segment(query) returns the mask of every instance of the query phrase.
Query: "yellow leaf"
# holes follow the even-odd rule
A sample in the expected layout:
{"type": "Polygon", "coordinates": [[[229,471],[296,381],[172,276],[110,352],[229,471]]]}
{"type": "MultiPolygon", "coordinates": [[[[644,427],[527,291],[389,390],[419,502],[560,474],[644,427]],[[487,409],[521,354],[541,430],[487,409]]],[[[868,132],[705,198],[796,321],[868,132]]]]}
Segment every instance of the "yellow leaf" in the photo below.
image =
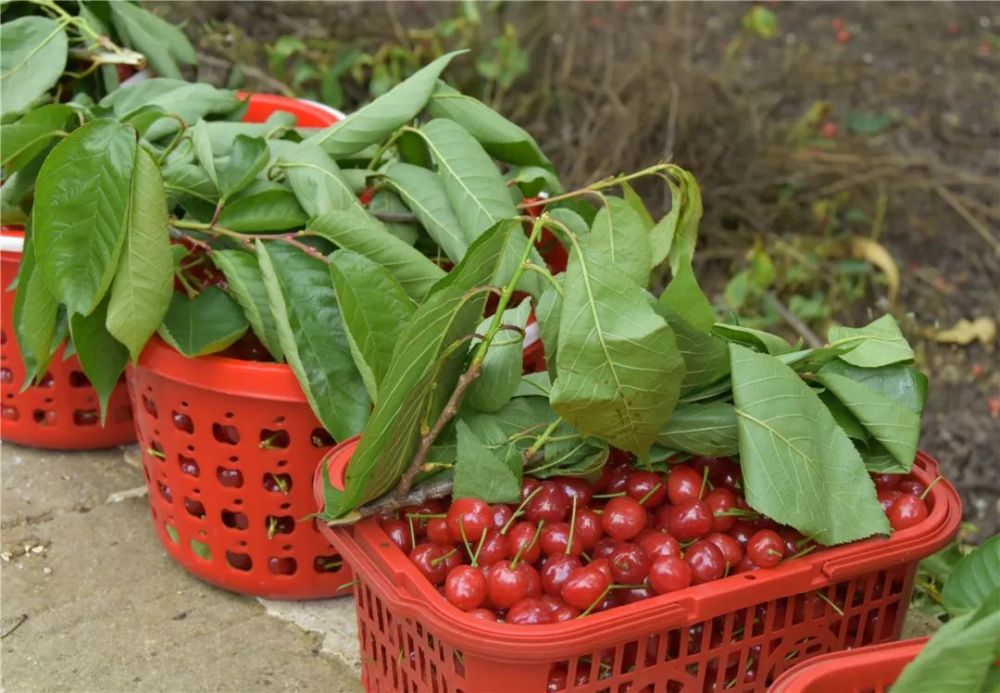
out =
{"type": "Polygon", "coordinates": [[[863,259],[878,268],[886,277],[888,288],[888,296],[890,303],[894,302],[899,289],[900,275],[897,264],[887,249],[881,244],[871,239],[857,236],[851,239],[850,248],[852,256],[858,259],[863,259]]]}
{"type": "Polygon", "coordinates": [[[944,330],[928,330],[928,335],[937,342],[963,345],[967,345],[977,340],[987,346],[991,345],[997,337],[997,324],[992,318],[981,317],[971,321],[964,319],[959,320],[952,328],[944,330]]]}

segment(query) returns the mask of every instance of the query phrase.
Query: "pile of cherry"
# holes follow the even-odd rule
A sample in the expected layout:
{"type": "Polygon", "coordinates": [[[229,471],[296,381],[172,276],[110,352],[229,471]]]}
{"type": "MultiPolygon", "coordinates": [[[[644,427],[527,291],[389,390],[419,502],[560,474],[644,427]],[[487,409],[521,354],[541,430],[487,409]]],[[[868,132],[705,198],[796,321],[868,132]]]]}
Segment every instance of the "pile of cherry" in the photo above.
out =
{"type": "MultiPolygon", "coordinates": [[[[740,465],[728,459],[699,458],[671,467],[668,474],[639,470],[620,463],[609,464],[596,484],[565,476],[544,481],[524,478],[520,505],[493,504],[470,498],[457,499],[446,508],[436,500],[402,509],[398,515],[381,517],[382,529],[450,603],[478,619],[528,625],[555,623],[760,568],[773,568],[783,560],[802,556],[820,547],[812,540],[753,511],[742,498],[740,465]]],[[[928,514],[924,499],[928,490],[915,478],[897,475],[873,475],[880,501],[895,531],[920,523],[928,514]]]]}

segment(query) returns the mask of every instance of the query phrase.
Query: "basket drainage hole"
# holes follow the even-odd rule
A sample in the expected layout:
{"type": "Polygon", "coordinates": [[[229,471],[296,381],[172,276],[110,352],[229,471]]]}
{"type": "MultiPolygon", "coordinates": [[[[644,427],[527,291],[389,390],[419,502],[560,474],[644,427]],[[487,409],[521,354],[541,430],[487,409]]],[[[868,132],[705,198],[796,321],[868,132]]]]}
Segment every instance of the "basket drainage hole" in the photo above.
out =
{"type": "Polygon", "coordinates": [[[167,523],[164,523],[164,527],[167,534],[171,541],[176,544],[179,543],[179,535],[177,530],[171,525],[167,523]]]}
{"type": "Polygon", "coordinates": [[[247,517],[244,513],[225,509],[221,513],[221,518],[224,525],[230,528],[240,530],[245,530],[248,528],[249,524],[247,517]]]}
{"type": "Polygon", "coordinates": [[[50,372],[46,372],[39,382],[38,382],[37,386],[41,388],[52,388],[54,385],[54,377],[50,372]]]}
{"type": "Polygon", "coordinates": [[[32,414],[32,417],[35,423],[43,426],[54,425],[56,422],[56,413],[53,411],[48,411],[40,409],[35,409],[32,414]]]}
{"type": "Polygon", "coordinates": [[[204,506],[200,501],[191,498],[185,497],[184,502],[184,507],[189,514],[203,520],[206,514],[204,506]]]}
{"type": "Polygon", "coordinates": [[[73,414],[73,421],[75,425],[82,426],[92,426],[100,423],[100,412],[94,408],[90,410],[75,410],[73,414]]]}
{"type": "Polygon", "coordinates": [[[178,460],[181,473],[196,477],[200,476],[200,469],[197,461],[193,458],[178,454],[178,460]]]}
{"type": "Polygon", "coordinates": [[[165,460],[166,458],[162,444],[155,440],[151,440],[149,446],[146,451],[148,454],[161,460],[165,460]]]}
{"type": "Polygon", "coordinates": [[[172,489],[166,485],[161,482],[157,481],[158,489],[161,496],[168,502],[172,502],[172,489]]]}
{"type": "Polygon", "coordinates": [[[238,470],[221,467],[217,467],[217,477],[220,484],[227,487],[235,488],[239,488],[243,486],[243,478],[242,473],[238,470]]]}
{"type": "Polygon", "coordinates": [[[0,382],[5,384],[9,384],[13,383],[13,372],[8,368],[0,368],[0,382]]]}
{"type": "Polygon", "coordinates": [[[205,560],[211,560],[211,550],[207,543],[204,542],[197,539],[191,539],[190,546],[193,552],[201,558],[205,560]]]}
{"type": "Polygon", "coordinates": [[[154,418],[154,419],[158,418],[158,411],[155,402],[149,398],[145,395],[142,395],[142,400],[144,408],[150,416],[154,418]]]}
{"type": "Polygon", "coordinates": [[[744,579],[749,580],[756,580],[756,576],[751,574],[744,574],[744,579]]]}
{"type": "Polygon", "coordinates": [[[240,440],[240,435],[238,429],[234,426],[226,425],[218,423],[213,423],[212,430],[214,438],[219,442],[230,445],[237,445],[240,440]]]}
{"type": "Polygon", "coordinates": [[[270,573],[277,575],[293,575],[297,569],[297,563],[295,559],[290,557],[270,557],[268,560],[268,569],[270,573]]]}
{"type": "Polygon", "coordinates": [[[252,568],[252,559],[248,554],[229,551],[226,551],[226,557],[227,563],[234,569],[242,571],[250,571],[252,568]]]}
{"type": "Polygon", "coordinates": [[[295,519],[291,516],[283,516],[269,515],[266,519],[266,525],[267,534],[269,539],[278,534],[291,534],[295,526],[295,519]]]}
{"type": "Polygon", "coordinates": [[[172,420],[175,427],[179,430],[189,434],[192,434],[194,430],[194,425],[190,416],[175,410],[172,413],[172,420]]]}
{"type": "Polygon", "coordinates": [[[321,556],[316,557],[314,561],[314,568],[317,573],[331,573],[339,571],[343,566],[343,559],[338,555],[321,556]]]}
{"type": "Polygon", "coordinates": [[[17,421],[19,418],[19,412],[16,406],[8,405],[3,405],[0,409],[0,415],[4,420],[13,421],[17,421]]]}
{"type": "Polygon", "coordinates": [[[88,387],[92,384],[83,371],[72,371],[69,377],[70,385],[75,388],[88,387]]]}
{"type": "Polygon", "coordinates": [[[284,449],[288,447],[290,443],[290,437],[288,431],[279,429],[275,430],[265,428],[260,431],[260,438],[259,447],[262,449],[284,449]]]}
{"type": "Polygon", "coordinates": [[[280,474],[266,473],[263,478],[263,485],[264,489],[270,492],[277,493],[288,494],[292,487],[292,477],[288,474],[280,474]]]}
{"type": "Polygon", "coordinates": [[[314,447],[319,448],[323,448],[333,446],[335,442],[331,435],[324,428],[314,428],[311,434],[311,442],[314,447]]]}

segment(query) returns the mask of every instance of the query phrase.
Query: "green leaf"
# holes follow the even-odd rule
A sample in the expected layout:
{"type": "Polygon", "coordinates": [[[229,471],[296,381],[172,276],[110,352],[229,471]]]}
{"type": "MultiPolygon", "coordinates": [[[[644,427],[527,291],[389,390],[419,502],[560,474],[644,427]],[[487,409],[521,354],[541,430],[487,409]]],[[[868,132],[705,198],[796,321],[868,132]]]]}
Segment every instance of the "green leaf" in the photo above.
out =
{"type": "Polygon", "coordinates": [[[389,233],[383,224],[366,213],[354,210],[343,210],[325,214],[312,219],[307,227],[310,232],[328,239],[340,247],[356,252],[383,266],[394,276],[410,297],[416,300],[422,300],[430,288],[445,275],[444,271],[419,251],[389,233]]]}
{"type": "Polygon", "coordinates": [[[728,375],[730,370],[729,353],[725,342],[715,336],[694,327],[662,302],[662,296],[659,302],[653,301],[650,295],[650,304],[656,312],[664,318],[674,333],[678,348],[686,367],[681,389],[682,395],[686,396],[703,390],[728,375]]]}
{"type": "MultiPolygon", "coordinates": [[[[642,220],[643,227],[648,234],[655,226],[655,222],[642,199],[630,184],[626,181],[621,184],[623,194],[623,198],[642,220]]],[[[650,263],[653,268],[659,263],[650,263]]]]}
{"type": "Polygon", "coordinates": [[[386,175],[404,203],[417,217],[428,234],[453,262],[460,262],[471,241],[466,237],[449,200],[442,177],[429,170],[406,163],[395,162],[386,167],[386,175]]]}
{"type": "MultiPolygon", "coordinates": [[[[870,438],[868,432],[862,424],[846,406],[831,392],[827,390],[819,393],[819,397],[830,412],[836,422],[850,438],[867,444],[870,438]]],[[[897,466],[896,460],[891,460],[893,467],[897,466]]],[[[862,448],[863,457],[865,452],[862,448]]],[[[866,459],[866,466],[869,459],[866,459]]]]}
{"type": "Polygon", "coordinates": [[[551,382],[548,373],[543,371],[534,373],[523,374],[512,397],[544,396],[547,400],[551,387],[551,382]]]}
{"type": "Polygon", "coordinates": [[[590,234],[586,242],[595,255],[601,255],[609,263],[641,287],[648,285],[650,270],[650,251],[648,234],[643,219],[628,202],[621,198],[610,196],[606,196],[604,205],[597,214],[592,224],[590,234]]]}
{"type": "MultiPolygon", "coordinates": [[[[115,116],[121,117],[143,106],[158,106],[165,112],[175,115],[187,123],[196,123],[209,115],[230,114],[243,105],[234,91],[221,90],[204,83],[188,83],[181,80],[165,78],[153,78],[116,91],[101,100],[100,105],[112,109],[115,116]]],[[[174,118],[164,118],[153,124],[144,135],[149,141],[154,142],[167,135],[173,135],[181,126],[174,118]]]]}
{"type": "Polygon", "coordinates": [[[334,158],[339,159],[361,151],[370,145],[382,142],[392,133],[412,120],[424,108],[440,74],[454,57],[463,51],[454,51],[438,58],[381,96],[337,123],[311,137],[308,141],[318,144],[334,158]]]}
{"type": "MultiPolygon", "coordinates": [[[[547,370],[550,375],[557,372],[558,337],[562,305],[562,299],[557,289],[551,284],[545,288],[538,301],[535,313],[546,361],[547,370]]],[[[554,279],[561,284],[563,275],[561,274],[554,279]]]]}
{"type": "Polygon", "coordinates": [[[499,221],[517,216],[517,212],[512,202],[502,175],[488,155],[474,138],[453,121],[442,119],[435,119],[423,126],[421,131],[426,140],[444,183],[446,194],[461,225],[463,234],[467,242],[475,240],[479,235],[499,221]]]}
{"type": "Polygon", "coordinates": [[[677,407],[672,416],[661,430],[656,441],[658,445],[697,455],[716,457],[728,457],[737,455],[739,451],[739,436],[735,409],[733,405],[725,402],[714,402],[706,404],[684,404],[677,407]]]}
{"type": "Polygon", "coordinates": [[[565,422],[561,422],[556,428],[553,439],[545,443],[543,463],[530,468],[531,475],[540,478],[549,478],[555,476],[566,476],[585,477],[594,483],[607,461],[610,450],[607,444],[597,439],[584,437],[574,428],[565,422]]]}
{"type": "Polygon", "coordinates": [[[55,297],[73,314],[89,315],[105,295],[115,274],[129,221],[129,198],[137,145],[133,129],[109,119],[98,119],[76,130],[52,150],[39,172],[34,209],[35,248],[42,276],[55,297]]]}
{"type": "Polygon", "coordinates": [[[200,121],[190,128],[191,138],[194,153],[203,170],[211,181],[216,190],[219,190],[219,178],[215,163],[214,154],[211,140],[206,121],[200,121]]]}
{"type": "Polygon", "coordinates": [[[77,356],[87,376],[97,393],[100,406],[102,425],[106,417],[108,401],[128,361],[128,349],[111,335],[105,326],[109,301],[104,299],[90,315],[72,315],[70,322],[70,329],[77,356]]]}
{"type": "Polygon", "coordinates": [[[912,361],[914,357],[914,353],[891,315],[885,315],[862,328],[840,327],[833,327],[829,330],[828,339],[832,346],[846,346],[855,345],[853,349],[840,357],[843,361],[859,367],[871,368],[912,361]]]}
{"type": "Polygon", "coordinates": [[[338,165],[327,153],[305,141],[280,157],[281,167],[285,172],[291,187],[303,208],[310,217],[338,210],[362,209],[354,191],[344,178],[338,165]]]}
{"type": "Polygon", "coordinates": [[[226,121],[203,121],[208,134],[212,150],[217,157],[229,156],[232,152],[233,145],[238,135],[243,135],[268,139],[283,130],[290,130],[294,128],[297,121],[295,115],[285,111],[278,110],[271,113],[264,122],[253,123],[226,121]]]}
{"type": "MultiPolygon", "coordinates": [[[[481,375],[472,383],[466,392],[464,401],[482,411],[489,412],[498,410],[510,400],[518,386],[521,377],[523,357],[523,334],[507,330],[501,330],[496,335],[486,354],[482,367],[481,375]]],[[[515,308],[505,310],[501,320],[502,324],[525,328],[531,311],[531,300],[524,300],[515,308]]],[[[493,320],[492,316],[483,320],[474,332],[478,334],[485,334],[493,320]]],[[[470,345],[470,350],[474,352],[482,340],[474,339],[470,345]]]]}
{"type": "Polygon", "coordinates": [[[295,374],[315,414],[335,440],[341,441],[359,432],[369,417],[370,403],[360,375],[354,365],[329,269],[324,262],[290,246],[257,240],[257,254],[272,313],[277,324],[279,340],[286,359],[295,374]]]}
{"type": "Polygon", "coordinates": [[[191,196],[214,206],[218,196],[217,188],[204,168],[192,163],[175,161],[161,167],[161,172],[168,195],[168,208],[172,208],[176,205],[178,200],[186,196],[191,196]]]}
{"type": "MultiPolygon", "coordinates": [[[[1000,535],[995,535],[963,557],[954,568],[944,587],[942,594],[945,608],[954,616],[975,610],[979,605],[983,604],[990,595],[996,595],[1000,589],[1000,535]]],[[[993,606],[1000,609],[1000,600],[993,606]]]]}
{"type": "Polygon", "coordinates": [[[18,346],[25,369],[25,379],[21,385],[24,389],[44,373],[57,344],[55,339],[58,303],[47,288],[37,268],[32,234],[28,233],[26,239],[17,278],[17,289],[14,302],[12,318],[18,346]]]}
{"type": "Polygon", "coordinates": [[[795,347],[779,336],[744,326],[721,323],[717,323],[711,327],[713,334],[733,344],[737,344],[748,347],[759,352],[772,355],[782,355],[793,351],[795,347]]]}
{"type": "Polygon", "coordinates": [[[889,534],[890,527],[876,497],[874,486],[857,451],[817,395],[792,369],[773,358],[731,343],[732,388],[739,428],[740,454],[748,503],[755,509],[780,523],[789,525],[824,545],[838,544],[878,534],[889,534]]]}
{"type": "Polygon", "coordinates": [[[63,104],[47,104],[31,111],[15,123],[4,125],[0,130],[0,148],[2,163],[7,175],[11,172],[21,170],[49,146],[61,131],[69,130],[75,119],[73,108],[63,104]]]}
{"type": "Polygon", "coordinates": [[[415,453],[422,423],[436,420],[459,377],[466,353],[455,347],[480,321],[485,302],[484,293],[468,295],[471,289],[486,284],[501,284],[506,278],[500,274],[506,246],[522,231],[519,221],[504,221],[486,233],[471,246],[466,256],[436,287],[414,314],[399,340],[373,413],[347,471],[346,488],[341,492],[326,484],[324,515],[331,519],[344,518],[355,508],[393,489],[415,453]]]}
{"type": "Polygon", "coordinates": [[[520,189],[524,196],[538,196],[543,190],[554,195],[561,194],[564,189],[557,176],[551,170],[538,166],[513,167],[505,176],[505,180],[509,183],[514,182],[520,189]]]}
{"type": "Polygon", "coordinates": [[[212,259],[217,267],[224,273],[229,290],[241,307],[254,333],[277,362],[282,362],[284,358],[280,343],[276,321],[271,310],[262,274],[255,255],[241,250],[213,250],[212,259]]]}
{"type": "Polygon", "coordinates": [[[690,262],[681,262],[673,277],[659,298],[659,302],[670,309],[694,328],[706,333],[710,331],[715,321],[714,309],[700,287],[690,262]]]}
{"type": "Polygon", "coordinates": [[[263,170],[270,160],[270,155],[267,143],[263,138],[246,136],[241,134],[237,136],[233,144],[232,152],[227,160],[223,160],[216,166],[218,179],[218,185],[222,201],[228,200],[248,186],[258,174],[263,170]]]}
{"type": "Polygon", "coordinates": [[[521,166],[535,166],[551,169],[551,163],[543,153],[529,133],[473,97],[462,94],[442,81],[438,81],[428,104],[428,111],[433,118],[445,118],[455,122],[473,136],[494,159],[521,166]]]}
{"type": "Polygon", "coordinates": [[[506,451],[503,459],[497,456],[478,439],[465,422],[457,421],[457,458],[454,469],[454,478],[452,492],[453,498],[476,498],[489,503],[516,503],[520,501],[522,467],[519,453],[513,448],[506,451]]]}
{"type": "Polygon", "coordinates": [[[927,395],[928,377],[914,366],[897,365],[874,368],[862,368],[849,365],[840,361],[835,360],[822,367],[824,372],[837,374],[852,380],[899,403],[917,415],[922,415],[927,395]]]}
{"type": "Polygon", "coordinates": [[[174,274],[167,223],[166,195],[158,166],[150,154],[142,147],[138,147],[129,192],[125,244],[110,293],[106,327],[110,334],[127,347],[133,360],[137,360],[143,348],[163,319],[171,302],[174,274]]]}
{"type": "MultiPolygon", "coordinates": [[[[397,194],[388,190],[380,190],[373,195],[368,207],[370,214],[382,213],[397,214],[411,211],[397,194]]],[[[412,246],[416,241],[420,232],[417,224],[400,222],[383,222],[387,230],[398,239],[412,246]]]]}
{"type": "Polygon", "coordinates": [[[184,34],[179,28],[144,9],[128,2],[110,2],[109,6],[111,11],[111,20],[120,36],[125,40],[126,45],[146,55],[153,70],[161,76],[181,79],[181,73],[177,63],[195,64],[197,59],[193,48],[184,34]]]}
{"type": "Polygon", "coordinates": [[[294,193],[282,187],[268,187],[257,190],[247,189],[237,197],[226,204],[219,217],[219,225],[224,228],[247,233],[262,233],[277,232],[304,227],[308,218],[294,193]]]}
{"type": "Polygon", "coordinates": [[[676,405],[685,369],[673,332],[665,321],[647,304],[645,292],[588,247],[584,246],[571,254],[563,285],[565,293],[560,314],[556,375],[551,394],[552,408],[585,435],[597,435],[614,446],[642,455],[646,454],[676,405]]]}
{"type": "Polygon", "coordinates": [[[45,17],[27,16],[0,24],[0,114],[24,111],[56,84],[66,66],[68,49],[68,40],[63,23],[45,17]]]}
{"type": "MultiPolygon", "coordinates": [[[[668,255],[672,272],[676,274],[682,262],[693,257],[698,236],[698,230],[703,211],[700,189],[696,179],[689,171],[672,165],[670,175],[679,182],[679,211],[674,232],[669,247],[668,255]]],[[[666,237],[668,232],[666,228],[661,231],[655,227],[650,235],[666,237]]],[[[672,203],[674,200],[673,183],[671,183],[672,203]]],[[[660,253],[654,252],[654,261],[660,253]]]]}
{"type": "Polygon", "coordinates": [[[218,287],[208,286],[193,300],[180,293],[175,293],[167,313],[159,329],[160,336],[172,346],[184,355],[191,358],[222,351],[244,335],[248,327],[248,321],[237,303],[218,287]]]}
{"type": "Polygon", "coordinates": [[[348,250],[338,250],[331,257],[330,270],[352,355],[370,397],[376,403],[378,390],[383,380],[402,331],[415,310],[415,305],[389,271],[366,257],[348,250]]]}
{"type": "MultiPolygon", "coordinates": [[[[649,233],[651,252],[650,261],[651,267],[657,267],[666,260],[670,253],[675,238],[683,204],[683,197],[681,187],[668,176],[666,180],[671,200],[671,205],[667,214],[654,224],[649,233]]],[[[678,262],[678,267],[682,264],[678,262]]]]}

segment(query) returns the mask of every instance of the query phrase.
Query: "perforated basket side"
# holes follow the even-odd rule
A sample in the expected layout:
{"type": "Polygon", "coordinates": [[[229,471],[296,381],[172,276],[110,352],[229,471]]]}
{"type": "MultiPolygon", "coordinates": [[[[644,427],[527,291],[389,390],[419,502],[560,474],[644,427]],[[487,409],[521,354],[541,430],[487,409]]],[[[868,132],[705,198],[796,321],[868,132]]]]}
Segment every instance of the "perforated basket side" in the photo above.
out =
{"type": "Polygon", "coordinates": [[[904,669],[919,653],[929,638],[923,637],[899,642],[895,642],[847,651],[830,653],[800,664],[790,669],[776,681],[770,693],[883,693],[888,690],[904,669]]]}

